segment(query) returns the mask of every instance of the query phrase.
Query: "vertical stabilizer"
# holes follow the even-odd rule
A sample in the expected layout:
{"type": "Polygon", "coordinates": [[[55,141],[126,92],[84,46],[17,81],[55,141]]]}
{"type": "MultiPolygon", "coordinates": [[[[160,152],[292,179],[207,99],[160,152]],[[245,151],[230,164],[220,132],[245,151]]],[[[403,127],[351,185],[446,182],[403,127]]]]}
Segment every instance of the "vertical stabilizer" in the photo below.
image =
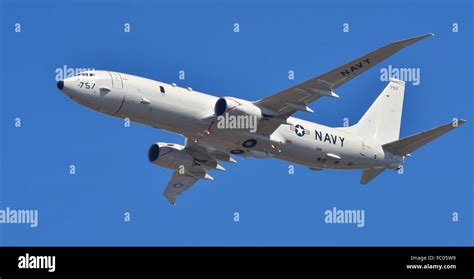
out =
{"type": "Polygon", "coordinates": [[[347,128],[347,130],[360,136],[372,139],[381,144],[391,142],[399,139],[401,121],[405,88],[405,82],[397,79],[390,79],[390,82],[362,117],[356,125],[347,128]]]}

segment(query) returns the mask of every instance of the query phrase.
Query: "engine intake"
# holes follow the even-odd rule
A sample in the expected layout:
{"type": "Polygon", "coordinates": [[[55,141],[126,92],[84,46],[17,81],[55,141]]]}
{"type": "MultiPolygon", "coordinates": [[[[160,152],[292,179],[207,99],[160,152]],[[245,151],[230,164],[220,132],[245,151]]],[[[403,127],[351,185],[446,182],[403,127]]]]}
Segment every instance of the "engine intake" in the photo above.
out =
{"type": "Polygon", "coordinates": [[[227,102],[225,98],[219,98],[215,105],[214,110],[214,112],[216,116],[220,116],[224,114],[226,112],[227,108],[227,102]]]}
{"type": "Polygon", "coordinates": [[[214,112],[216,116],[220,116],[227,113],[230,115],[243,115],[256,117],[259,122],[263,117],[262,110],[251,102],[244,100],[232,97],[223,97],[218,99],[214,107],[214,112]]]}
{"type": "Polygon", "coordinates": [[[148,151],[148,159],[151,163],[167,168],[173,169],[177,169],[181,166],[184,166],[186,168],[191,168],[193,164],[193,157],[183,150],[184,148],[182,145],[170,143],[158,142],[152,145],[151,145],[148,151]]]}
{"type": "Polygon", "coordinates": [[[148,153],[148,160],[151,162],[153,162],[157,160],[159,156],[160,152],[160,148],[158,144],[154,144],[149,148],[148,153]]]}

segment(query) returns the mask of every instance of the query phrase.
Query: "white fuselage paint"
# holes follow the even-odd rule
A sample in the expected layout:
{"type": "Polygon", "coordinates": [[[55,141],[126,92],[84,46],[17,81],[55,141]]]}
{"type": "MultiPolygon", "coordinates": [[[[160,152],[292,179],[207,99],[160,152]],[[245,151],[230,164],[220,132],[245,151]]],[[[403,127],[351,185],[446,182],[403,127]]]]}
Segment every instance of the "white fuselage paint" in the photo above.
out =
{"type": "MultiPolygon", "coordinates": [[[[97,111],[120,118],[128,118],[133,121],[186,136],[201,134],[209,127],[210,121],[205,119],[214,113],[214,107],[218,97],[160,82],[127,74],[104,71],[91,71],[95,76],[76,76],[65,79],[63,92],[80,104],[97,111]],[[160,86],[164,89],[166,93],[161,93],[160,86]]],[[[289,117],[287,122],[294,125],[301,125],[307,131],[304,136],[299,136],[290,125],[281,125],[269,137],[255,133],[251,133],[247,130],[226,130],[212,129],[210,134],[199,138],[200,142],[217,149],[229,152],[236,149],[247,151],[254,148],[245,148],[241,145],[245,140],[256,139],[260,143],[254,149],[264,148],[271,157],[307,166],[314,169],[332,168],[337,169],[357,169],[377,167],[394,168],[402,164],[402,158],[383,150],[380,144],[347,132],[344,128],[333,128],[293,117],[289,117]],[[272,145],[277,146],[277,150],[270,150],[272,145]]],[[[267,156],[256,156],[251,152],[246,152],[244,156],[265,157],[267,156]]]]}

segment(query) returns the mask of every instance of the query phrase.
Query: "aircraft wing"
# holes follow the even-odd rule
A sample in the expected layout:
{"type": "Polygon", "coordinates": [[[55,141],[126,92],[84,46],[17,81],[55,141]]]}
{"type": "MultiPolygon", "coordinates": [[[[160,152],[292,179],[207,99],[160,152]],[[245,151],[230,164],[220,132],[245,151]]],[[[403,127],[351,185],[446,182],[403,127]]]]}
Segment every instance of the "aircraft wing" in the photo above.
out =
{"type": "Polygon", "coordinates": [[[339,97],[334,91],[334,89],[378,64],[399,51],[403,48],[433,35],[431,33],[416,37],[391,43],[330,71],[280,92],[255,102],[255,104],[267,110],[268,119],[271,120],[271,118],[280,119],[280,121],[263,121],[259,127],[259,132],[270,134],[284,122],[284,120],[297,111],[313,112],[307,105],[324,96],[333,97],[339,97]]]}
{"type": "Polygon", "coordinates": [[[175,204],[177,197],[191,187],[199,178],[194,177],[186,174],[180,174],[179,171],[174,171],[174,172],[163,194],[168,201],[172,204],[175,204]]]}
{"type": "Polygon", "coordinates": [[[213,180],[213,177],[208,174],[209,171],[214,169],[224,171],[225,169],[218,162],[225,161],[235,163],[237,162],[231,157],[229,153],[221,151],[206,145],[195,142],[186,138],[186,142],[184,150],[193,157],[193,167],[186,169],[186,168],[175,170],[163,194],[168,201],[172,204],[175,204],[177,197],[187,190],[200,179],[205,178],[203,179],[213,180]]]}

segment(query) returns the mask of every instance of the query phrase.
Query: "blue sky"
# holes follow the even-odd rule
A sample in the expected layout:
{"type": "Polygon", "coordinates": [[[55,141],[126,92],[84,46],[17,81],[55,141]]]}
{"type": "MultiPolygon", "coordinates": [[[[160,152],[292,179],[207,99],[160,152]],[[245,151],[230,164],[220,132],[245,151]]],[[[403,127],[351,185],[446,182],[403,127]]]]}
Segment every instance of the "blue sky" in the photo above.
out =
{"type": "Polygon", "coordinates": [[[1,128],[0,209],[39,209],[39,224],[37,228],[19,224],[0,224],[0,245],[312,245],[473,245],[473,186],[472,111],[473,107],[472,4],[467,1],[331,1],[321,2],[293,1],[265,2],[111,1],[3,1],[1,5],[0,114],[1,128]],[[238,165],[226,164],[227,172],[214,172],[215,181],[200,181],[179,199],[177,206],[170,206],[161,195],[172,172],[150,164],[145,157],[148,147],[156,141],[183,143],[180,136],[137,124],[125,129],[122,120],[99,114],[77,105],[56,89],[55,70],[64,67],[112,70],[192,87],[196,90],[219,96],[233,96],[253,100],[272,94],[329,70],[392,41],[424,34],[432,31],[436,36],[409,47],[357,78],[337,89],[340,99],[321,99],[311,105],[316,113],[296,116],[330,126],[340,126],[346,116],[352,124],[358,120],[386,85],[380,78],[380,70],[389,66],[403,68],[419,68],[421,73],[420,85],[407,84],[401,132],[402,137],[449,122],[454,117],[468,119],[467,124],[421,149],[406,161],[404,175],[387,171],[365,186],[359,184],[360,171],[313,171],[297,165],[293,175],[288,174],[289,162],[238,158],[238,165]],[[331,208],[365,210],[365,225],[362,229],[350,224],[324,224],[324,211],[331,208]],[[131,33],[123,33],[124,23],[131,23],[131,33]],[[14,33],[15,23],[21,23],[22,33],[14,33]],[[124,212],[131,212],[131,222],[124,222],[124,212]],[[76,165],[76,175],[69,175],[70,164],[76,165]],[[22,118],[21,129],[14,126],[16,117],[22,118]],[[295,80],[288,80],[288,70],[295,71],[295,80]],[[452,222],[452,212],[459,213],[459,222],[452,222]],[[240,33],[233,33],[234,23],[240,23],[240,33]],[[179,70],[185,70],[185,80],[178,80],[179,70]],[[240,212],[240,222],[234,222],[234,212],[240,212]],[[453,23],[458,23],[460,32],[452,32],[453,23]],[[349,23],[349,32],[343,32],[343,23],[349,23]]]}

